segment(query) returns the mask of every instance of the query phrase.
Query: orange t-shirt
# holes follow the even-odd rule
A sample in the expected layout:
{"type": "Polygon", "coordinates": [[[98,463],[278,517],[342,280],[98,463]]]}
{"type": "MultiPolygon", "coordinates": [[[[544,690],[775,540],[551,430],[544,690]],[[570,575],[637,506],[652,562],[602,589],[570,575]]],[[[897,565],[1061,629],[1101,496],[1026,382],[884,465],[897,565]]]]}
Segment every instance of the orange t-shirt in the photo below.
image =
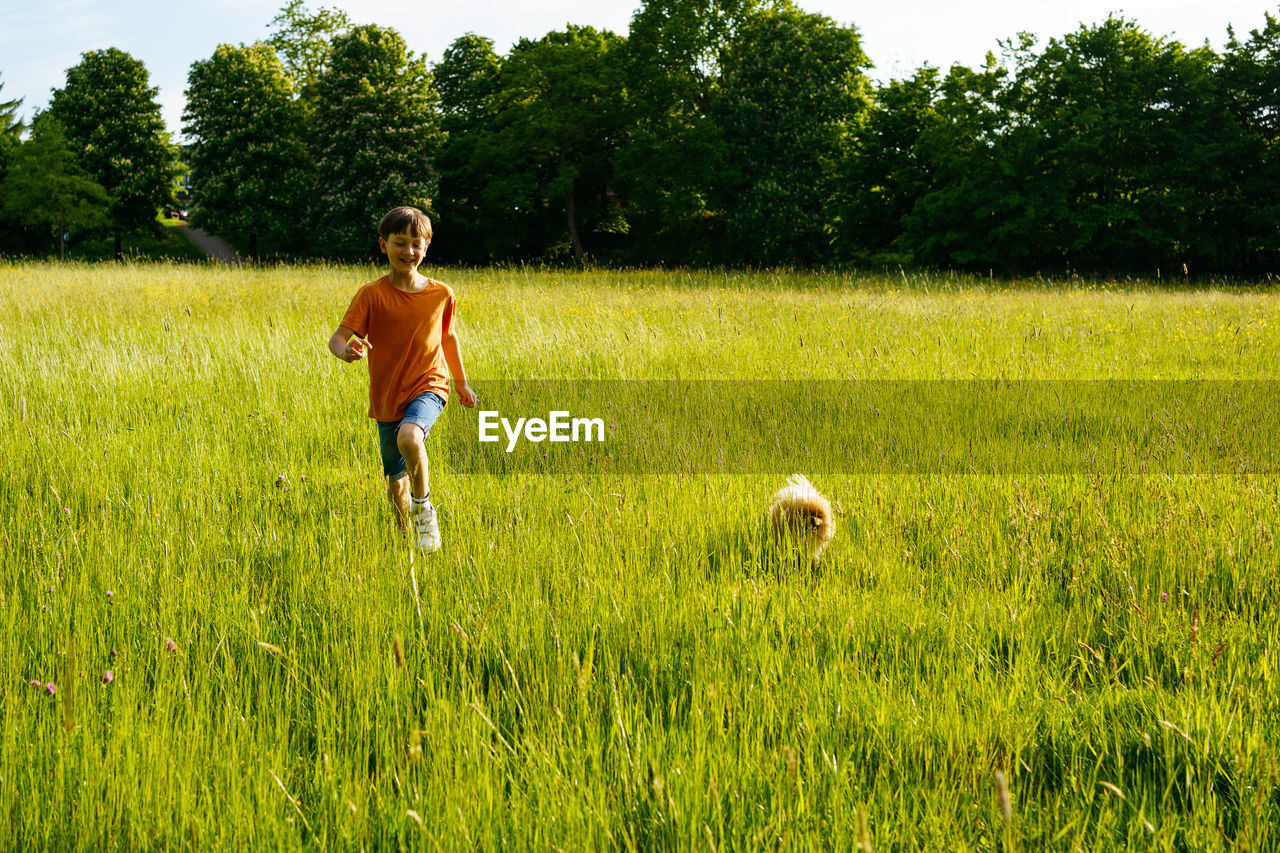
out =
{"type": "Polygon", "coordinates": [[[434,393],[447,403],[449,395],[448,372],[441,344],[451,328],[456,304],[452,288],[431,278],[421,291],[410,293],[398,289],[391,284],[389,276],[385,276],[359,289],[340,323],[371,342],[367,358],[370,376],[370,417],[380,421],[399,421],[408,402],[426,392],[434,393]]]}

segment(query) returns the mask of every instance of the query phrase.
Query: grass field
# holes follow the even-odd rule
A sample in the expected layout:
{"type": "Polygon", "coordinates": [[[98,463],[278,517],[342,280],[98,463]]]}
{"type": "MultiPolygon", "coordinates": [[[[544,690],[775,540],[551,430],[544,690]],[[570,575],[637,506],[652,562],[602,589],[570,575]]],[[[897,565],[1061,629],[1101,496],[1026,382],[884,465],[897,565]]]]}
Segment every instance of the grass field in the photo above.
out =
{"type": "MultiPolygon", "coordinates": [[[[762,534],[764,506],[789,470],[605,474],[595,470],[479,474],[456,463],[443,436],[474,435],[476,414],[450,404],[428,444],[445,548],[431,558],[410,559],[384,501],[362,367],[339,364],[324,346],[354,290],[379,272],[351,267],[232,269],[201,265],[0,264],[0,307],[9,333],[0,367],[0,721],[0,846],[11,849],[383,849],[1280,850],[1280,556],[1275,468],[1179,473],[1072,467],[1037,473],[907,474],[879,469],[812,476],[837,508],[838,534],[816,572],[790,564],[762,534]]],[[[479,379],[970,380],[1273,380],[1280,360],[1280,295],[1274,291],[791,274],[573,273],[514,270],[437,273],[457,288],[467,371],[479,379]]],[[[802,449],[819,461],[852,439],[834,422],[802,449]]]]}

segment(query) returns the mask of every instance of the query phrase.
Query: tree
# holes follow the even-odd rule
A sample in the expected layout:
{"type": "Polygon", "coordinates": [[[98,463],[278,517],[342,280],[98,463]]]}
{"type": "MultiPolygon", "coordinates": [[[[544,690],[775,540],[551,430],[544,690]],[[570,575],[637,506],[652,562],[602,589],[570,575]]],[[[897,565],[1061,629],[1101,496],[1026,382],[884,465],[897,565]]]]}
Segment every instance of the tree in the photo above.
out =
{"type": "Polygon", "coordinates": [[[486,208],[519,212],[519,226],[510,235],[536,247],[539,254],[553,254],[563,245],[580,264],[586,257],[586,235],[616,227],[616,214],[609,196],[612,162],[623,118],[617,108],[623,86],[614,58],[622,42],[614,33],[570,25],[565,31],[550,33],[538,40],[521,39],[501,64],[493,97],[492,131],[480,137],[476,159],[491,178],[482,195],[486,208]]]}
{"type": "Polygon", "coordinates": [[[314,99],[314,88],[327,66],[331,53],[331,40],[336,36],[349,30],[352,25],[345,11],[334,8],[321,8],[314,12],[308,11],[303,0],[290,0],[270,23],[278,28],[266,42],[279,53],[286,72],[293,81],[295,92],[310,104],[314,99]]]}
{"type": "Polygon", "coordinates": [[[490,100],[496,89],[500,60],[495,52],[493,40],[470,32],[456,39],[445,51],[441,61],[433,67],[433,82],[439,96],[439,109],[442,116],[442,127],[447,132],[465,129],[483,123],[489,116],[490,100]]]}
{"type": "Polygon", "coordinates": [[[305,211],[313,178],[313,168],[304,141],[303,112],[279,58],[270,46],[261,43],[250,46],[219,45],[210,59],[194,62],[189,73],[184,131],[192,141],[189,153],[193,194],[197,204],[191,221],[236,243],[246,244],[250,258],[258,255],[260,240],[274,248],[295,249],[302,235],[296,223],[305,211]]]}
{"type": "Polygon", "coordinates": [[[1213,85],[1214,53],[1207,47],[1187,51],[1177,42],[1154,37],[1132,21],[1110,16],[1106,21],[1051,40],[1037,56],[1025,45],[1014,58],[1020,68],[1008,102],[1011,119],[1022,124],[1035,167],[1027,176],[1026,193],[1030,209],[1021,238],[1031,245],[1057,246],[1059,254],[1033,259],[1040,263],[1085,268],[1149,272],[1211,255],[1212,211],[1224,188],[1216,165],[1220,132],[1232,123],[1213,85]]]}
{"type": "Polygon", "coordinates": [[[1216,77],[1220,94],[1230,116],[1229,131],[1220,148],[1223,184],[1229,188],[1220,201],[1217,224],[1222,266],[1257,271],[1275,269],[1280,262],[1280,77],[1280,20],[1266,13],[1264,27],[1250,31],[1248,38],[1242,41],[1231,31],[1216,77]]]}
{"type": "Polygon", "coordinates": [[[906,80],[890,80],[874,93],[872,106],[842,170],[844,191],[832,224],[839,243],[839,254],[843,259],[877,263],[911,263],[911,258],[900,241],[906,218],[934,182],[933,168],[921,157],[918,145],[921,135],[936,127],[940,120],[936,108],[941,83],[937,69],[926,65],[906,80]]]}
{"type": "Polygon", "coordinates": [[[376,225],[380,217],[392,207],[406,204],[429,210],[438,184],[432,159],[442,143],[435,106],[437,98],[425,63],[411,54],[397,31],[367,24],[333,38],[331,61],[316,83],[317,107],[313,134],[318,143],[315,236],[323,253],[351,257],[366,257],[372,252],[376,225]]]}
{"type": "Polygon", "coordinates": [[[68,70],[65,88],[55,90],[48,111],[62,123],[79,166],[108,192],[112,200],[109,214],[115,238],[116,257],[121,257],[121,233],[159,229],[156,220],[157,209],[171,199],[173,179],[180,169],[156,99],[157,89],[148,85],[148,75],[144,64],[115,47],[83,54],[81,62],[68,70]]]}
{"type": "MultiPolygon", "coordinates": [[[[13,100],[0,100],[0,202],[3,200],[3,181],[13,154],[20,144],[24,126],[18,114],[23,98],[13,100]]],[[[3,204],[0,203],[0,250],[17,248],[19,244],[17,238],[17,224],[10,225],[3,217],[3,204]]],[[[4,84],[0,81],[0,92],[4,84]]]]}
{"type": "Polygon", "coordinates": [[[502,221],[508,218],[506,211],[493,209],[485,205],[483,196],[491,177],[485,165],[478,161],[477,148],[483,135],[494,130],[494,100],[500,63],[491,39],[468,33],[453,41],[433,70],[433,81],[439,96],[439,108],[444,139],[436,162],[440,174],[439,195],[436,205],[440,223],[449,233],[437,251],[437,256],[483,263],[492,259],[501,243],[502,221]]]}
{"type": "Polygon", "coordinates": [[[989,53],[986,65],[977,71],[955,64],[942,80],[934,106],[935,118],[922,126],[916,140],[914,157],[932,182],[903,218],[903,233],[895,243],[919,264],[968,267],[984,270],[1018,264],[1031,248],[1018,238],[1020,217],[1026,213],[1022,176],[1015,167],[1020,162],[1007,132],[1008,71],[989,53]]]}
{"type": "Polygon", "coordinates": [[[721,82],[714,102],[714,113],[728,157],[718,166],[718,205],[724,212],[725,258],[730,261],[771,265],[820,263],[832,259],[828,224],[835,218],[839,170],[853,134],[864,118],[871,88],[862,72],[870,63],[861,49],[856,28],[838,26],[829,18],[792,9],[764,10],[746,18],[723,54],[721,82]]]}
{"type": "Polygon", "coordinates": [[[623,59],[626,78],[628,132],[617,157],[617,188],[623,195],[637,258],[647,262],[684,263],[716,260],[714,242],[721,212],[713,206],[717,164],[723,162],[722,142],[710,113],[720,78],[720,58],[744,20],[760,7],[787,6],[786,2],[765,3],[760,0],[646,0],[632,18],[623,59]]]}
{"type": "MultiPolygon", "coordinates": [[[[0,179],[3,179],[11,155],[21,142],[21,137],[25,128],[17,112],[22,103],[23,99],[19,98],[14,100],[0,100],[0,179]]],[[[4,84],[0,81],[0,92],[4,84]]]]}
{"type": "Polygon", "coordinates": [[[0,187],[5,215],[26,226],[50,228],[56,236],[60,258],[64,259],[67,232],[105,226],[107,222],[106,210],[109,200],[105,190],[76,167],[61,123],[48,112],[36,116],[30,139],[16,149],[8,173],[0,187]]]}

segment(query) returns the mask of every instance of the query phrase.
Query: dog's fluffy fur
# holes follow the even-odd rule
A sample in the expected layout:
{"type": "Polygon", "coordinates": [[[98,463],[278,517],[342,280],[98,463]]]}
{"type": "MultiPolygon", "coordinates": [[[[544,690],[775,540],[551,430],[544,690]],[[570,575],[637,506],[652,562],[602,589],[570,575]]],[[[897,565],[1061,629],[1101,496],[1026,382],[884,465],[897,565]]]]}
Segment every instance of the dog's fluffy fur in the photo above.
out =
{"type": "Polygon", "coordinates": [[[800,555],[809,557],[815,565],[835,533],[835,524],[830,502],[802,475],[794,474],[787,479],[787,485],[774,494],[769,511],[771,527],[779,542],[789,542],[800,555]]]}

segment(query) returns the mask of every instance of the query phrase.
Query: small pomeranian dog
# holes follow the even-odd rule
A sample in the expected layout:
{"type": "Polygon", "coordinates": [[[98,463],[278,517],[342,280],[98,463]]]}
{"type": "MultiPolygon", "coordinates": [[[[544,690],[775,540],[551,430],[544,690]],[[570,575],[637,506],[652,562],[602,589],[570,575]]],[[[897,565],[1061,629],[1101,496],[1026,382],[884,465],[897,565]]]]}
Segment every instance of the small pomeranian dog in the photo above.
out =
{"type": "Polygon", "coordinates": [[[835,524],[830,502],[802,475],[795,474],[787,478],[787,485],[774,494],[769,510],[769,517],[774,536],[780,542],[789,541],[799,556],[808,556],[814,565],[818,563],[824,550],[835,534],[835,524]]]}

